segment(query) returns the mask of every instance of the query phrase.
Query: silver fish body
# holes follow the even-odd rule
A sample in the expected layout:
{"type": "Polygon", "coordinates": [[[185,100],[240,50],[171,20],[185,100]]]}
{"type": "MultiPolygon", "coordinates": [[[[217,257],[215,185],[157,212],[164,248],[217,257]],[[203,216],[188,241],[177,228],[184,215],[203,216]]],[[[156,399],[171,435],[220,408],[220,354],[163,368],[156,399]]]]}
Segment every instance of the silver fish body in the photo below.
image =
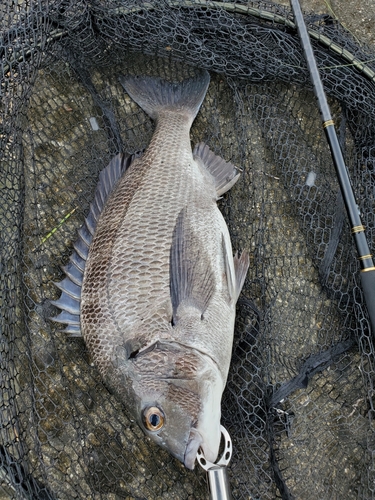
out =
{"type": "MultiPolygon", "coordinates": [[[[103,210],[96,217],[95,229],[91,234],[83,274],[79,316],[81,333],[105,382],[131,412],[147,435],[157,443],[168,450],[189,468],[193,468],[199,446],[208,460],[215,461],[220,445],[220,406],[230,364],[235,316],[235,305],[248,268],[248,254],[233,258],[228,229],[216,203],[218,197],[235,183],[239,175],[235,167],[216,156],[203,144],[199,144],[192,153],[189,135],[190,128],[204,98],[209,82],[208,73],[202,72],[196,78],[177,84],[146,77],[124,77],[121,82],[128,93],[156,122],[156,128],[150,144],[142,156],[129,162],[123,176],[119,175],[122,156],[111,162],[117,170],[114,185],[102,200],[103,210]]],[[[64,311],[63,300],[54,303],[64,311]]]]}

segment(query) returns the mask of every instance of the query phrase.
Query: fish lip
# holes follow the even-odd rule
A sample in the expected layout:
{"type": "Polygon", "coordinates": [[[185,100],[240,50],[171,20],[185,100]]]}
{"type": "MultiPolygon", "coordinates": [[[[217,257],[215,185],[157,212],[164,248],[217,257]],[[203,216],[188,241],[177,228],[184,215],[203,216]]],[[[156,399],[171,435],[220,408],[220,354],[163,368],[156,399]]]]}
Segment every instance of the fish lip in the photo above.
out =
{"type": "Polygon", "coordinates": [[[193,470],[195,465],[195,461],[197,456],[198,450],[203,443],[203,439],[200,433],[196,429],[192,429],[190,433],[189,440],[186,447],[184,457],[184,464],[186,468],[193,470]]]}

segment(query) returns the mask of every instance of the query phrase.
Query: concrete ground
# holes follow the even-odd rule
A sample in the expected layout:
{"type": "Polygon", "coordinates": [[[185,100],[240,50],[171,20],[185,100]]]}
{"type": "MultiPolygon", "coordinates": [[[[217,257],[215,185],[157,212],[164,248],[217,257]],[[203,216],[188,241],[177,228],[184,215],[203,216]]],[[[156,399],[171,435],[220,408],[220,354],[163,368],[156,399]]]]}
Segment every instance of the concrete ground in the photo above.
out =
{"type": "MultiPolygon", "coordinates": [[[[327,13],[338,20],[360,43],[369,45],[375,50],[375,0],[300,0],[301,8],[307,12],[313,12],[319,14],[327,13]]],[[[279,4],[290,5],[289,0],[277,0],[279,4]]]]}

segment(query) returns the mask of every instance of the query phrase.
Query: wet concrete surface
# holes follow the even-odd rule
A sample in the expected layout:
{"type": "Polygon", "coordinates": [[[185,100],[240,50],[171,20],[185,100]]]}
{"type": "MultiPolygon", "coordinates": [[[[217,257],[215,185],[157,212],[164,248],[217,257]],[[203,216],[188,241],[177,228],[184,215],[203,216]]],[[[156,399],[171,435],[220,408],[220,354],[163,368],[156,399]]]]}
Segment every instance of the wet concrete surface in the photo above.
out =
{"type": "MultiPolygon", "coordinates": [[[[337,20],[356,38],[358,42],[374,47],[375,43],[375,4],[373,0],[300,0],[301,7],[306,13],[324,14],[328,14],[332,17],[337,20]]],[[[281,0],[279,3],[283,5],[290,6],[289,0],[281,0]]]]}

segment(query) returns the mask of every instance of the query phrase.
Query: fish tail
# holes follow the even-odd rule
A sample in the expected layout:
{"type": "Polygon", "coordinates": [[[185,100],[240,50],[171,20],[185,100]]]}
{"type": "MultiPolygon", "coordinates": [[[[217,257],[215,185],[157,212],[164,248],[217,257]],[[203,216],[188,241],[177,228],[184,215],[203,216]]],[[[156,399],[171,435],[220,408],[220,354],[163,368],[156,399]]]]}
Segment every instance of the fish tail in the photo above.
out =
{"type": "Polygon", "coordinates": [[[177,111],[183,113],[187,112],[192,122],[197,114],[206,94],[210,79],[209,73],[203,69],[195,77],[187,79],[181,82],[170,82],[157,77],[139,76],[120,76],[119,79],[121,84],[129,95],[152,119],[157,120],[161,111],[170,110],[177,111]]]}

